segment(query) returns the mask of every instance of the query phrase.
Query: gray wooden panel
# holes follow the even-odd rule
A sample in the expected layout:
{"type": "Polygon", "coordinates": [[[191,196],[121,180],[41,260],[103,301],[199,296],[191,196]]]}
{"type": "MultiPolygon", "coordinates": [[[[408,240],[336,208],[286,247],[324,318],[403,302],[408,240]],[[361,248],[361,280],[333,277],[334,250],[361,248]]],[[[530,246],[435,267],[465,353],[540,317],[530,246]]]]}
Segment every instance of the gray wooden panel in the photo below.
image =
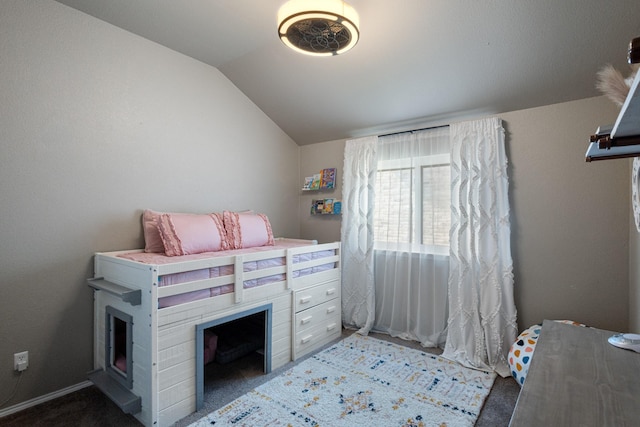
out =
{"type": "Polygon", "coordinates": [[[640,353],[614,347],[606,341],[614,332],[582,327],[545,320],[540,334],[526,379],[510,423],[510,427],[534,426],[557,427],[578,426],[640,426],[640,353]]]}
{"type": "Polygon", "coordinates": [[[635,77],[631,88],[619,115],[615,125],[611,134],[611,138],[630,137],[640,135],[640,122],[637,117],[640,117],[640,72],[635,77]]]}

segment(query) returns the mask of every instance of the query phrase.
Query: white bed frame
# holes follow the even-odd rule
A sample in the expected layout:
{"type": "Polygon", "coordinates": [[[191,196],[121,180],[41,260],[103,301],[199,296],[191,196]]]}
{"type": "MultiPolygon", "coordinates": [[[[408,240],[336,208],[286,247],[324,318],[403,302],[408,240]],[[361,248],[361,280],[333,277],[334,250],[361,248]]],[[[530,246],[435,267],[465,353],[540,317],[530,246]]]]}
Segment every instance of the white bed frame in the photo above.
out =
{"type": "Polygon", "coordinates": [[[271,354],[270,367],[275,369],[292,360],[292,345],[293,291],[333,281],[340,290],[340,242],[316,245],[316,242],[291,239],[275,239],[282,241],[296,241],[303,245],[289,248],[157,265],[146,264],[129,260],[117,255],[133,251],[123,251],[95,254],[95,278],[88,281],[94,289],[94,371],[92,380],[124,410],[131,413],[146,426],[164,426],[172,424],[196,410],[196,327],[219,319],[236,317],[239,313],[250,312],[269,304],[271,313],[271,354]],[[133,382],[128,394],[110,382],[105,374],[105,315],[107,305],[132,317],[132,362],[133,382]],[[226,276],[163,287],[158,286],[158,277],[168,274],[234,264],[234,274],[226,276]],[[157,308],[159,298],[218,286],[233,283],[234,292],[160,309],[157,308]],[[286,265],[243,273],[243,262],[269,259],[286,256],[286,265]],[[335,249],[335,256],[293,264],[294,255],[328,249],[335,249]],[[286,280],[247,289],[243,288],[243,281],[285,273],[286,280]],[[335,263],[334,269],[294,278],[294,270],[326,264],[335,263]]]}

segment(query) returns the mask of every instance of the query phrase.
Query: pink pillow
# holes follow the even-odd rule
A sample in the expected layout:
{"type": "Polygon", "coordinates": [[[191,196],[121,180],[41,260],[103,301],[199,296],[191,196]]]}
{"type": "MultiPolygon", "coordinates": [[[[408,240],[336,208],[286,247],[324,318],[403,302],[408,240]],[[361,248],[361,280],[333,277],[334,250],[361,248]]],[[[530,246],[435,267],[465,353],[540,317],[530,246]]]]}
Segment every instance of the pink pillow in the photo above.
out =
{"type": "Polygon", "coordinates": [[[145,252],[152,253],[164,253],[164,247],[158,228],[158,222],[159,216],[163,213],[150,210],[144,210],[142,218],[143,231],[145,243],[145,252]]]}
{"type": "Polygon", "coordinates": [[[125,356],[121,354],[118,354],[115,361],[114,365],[121,371],[125,373],[127,372],[127,361],[125,356]]]}
{"type": "Polygon", "coordinates": [[[170,256],[176,256],[223,250],[228,249],[224,226],[219,214],[214,213],[204,215],[173,213],[169,214],[161,214],[158,221],[158,229],[163,243],[165,255],[170,256]]]}
{"type": "Polygon", "coordinates": [[[272,229],[269,221],[266,215],[249,212],[234,212],[224,211],[223,216],[224,224],[227,235],[228,245],[230,249],[235,249],[274,245],[274,241],[272,229]]]}
{"type": "Polygon", "coordinates": [[[217,347],[218,336],[214,333],[209,330],[204,330],[204,363],[207,364],[214,361],[217,347]]]}

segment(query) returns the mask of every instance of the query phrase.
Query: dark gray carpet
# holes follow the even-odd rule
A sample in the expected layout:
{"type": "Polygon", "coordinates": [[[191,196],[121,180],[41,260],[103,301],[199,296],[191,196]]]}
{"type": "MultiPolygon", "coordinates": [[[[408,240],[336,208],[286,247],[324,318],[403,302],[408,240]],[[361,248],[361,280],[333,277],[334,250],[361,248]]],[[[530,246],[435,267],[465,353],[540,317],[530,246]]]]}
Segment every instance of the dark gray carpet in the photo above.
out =
{"type": "MultiPolygon", "coordinates": [[[[113,403],[94,387],[88,387],[57,399],[0,419],[0,427],[47,426],[141,426],[134,417],[123,414],[113,403]]],[[[205,376],[205,405],[202,410],[186,417],[175,424],[176,427],[184,427],[249,391],[264,382],[278,375],[306,358],[301,358],[265,375],[262,371],[262,355],[252,354],[230,364],[224,365],[211,364],[207,368],[205,376]]],[[[493,427],[508,426],[520,389],[513,377],[503,378],[498,377],[487,399],[475,427],[493,427]]],[[[372,333],[373,337],[435,354],[442,353],[437,349],[425,349],[417,343],[394,338],[387,335],[372,333]]],[[[344,331],[342,339],[349,335],[353,331],[344,331]]]]}

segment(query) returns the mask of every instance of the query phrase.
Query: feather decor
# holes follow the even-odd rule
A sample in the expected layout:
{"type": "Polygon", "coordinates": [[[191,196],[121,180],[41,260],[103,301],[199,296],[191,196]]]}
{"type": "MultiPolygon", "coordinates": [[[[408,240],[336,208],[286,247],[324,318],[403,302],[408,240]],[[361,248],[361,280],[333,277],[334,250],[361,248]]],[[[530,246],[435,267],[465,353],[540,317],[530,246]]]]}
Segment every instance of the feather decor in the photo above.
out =
{"type": "Polygon", "coordinates": [[[629,77],[625,78],[620,71],[616,70],[612,65],[608,64],[597,73],[597,79],[596,88],[599,90],[611,100],[619,106],[623,105],[628,94],[636,72],[637,72],[638,66],[636,65],[632,67],[633,71],[629,77]]]}

